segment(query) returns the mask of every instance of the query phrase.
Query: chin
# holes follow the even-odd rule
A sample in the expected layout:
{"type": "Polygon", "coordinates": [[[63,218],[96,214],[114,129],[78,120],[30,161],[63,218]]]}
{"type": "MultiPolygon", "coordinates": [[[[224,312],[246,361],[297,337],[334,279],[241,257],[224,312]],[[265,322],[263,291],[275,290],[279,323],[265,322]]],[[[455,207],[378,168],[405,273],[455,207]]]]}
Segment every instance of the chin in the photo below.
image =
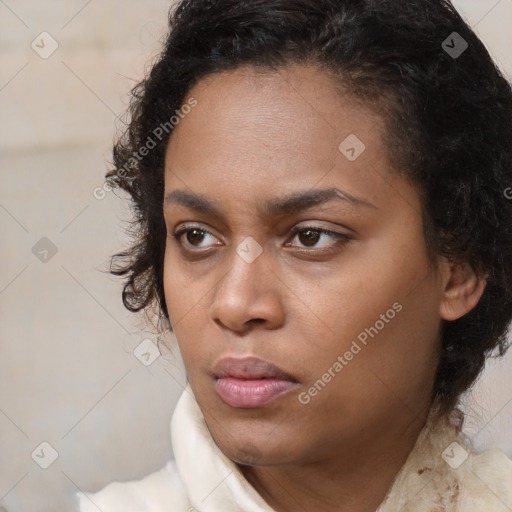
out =
{"type": "Polygon", "coordinates": [[[219,446],[224,454],[236,464],[244,466],[277,466],[287,464],[291,464],[297,461],[295,454],[291,453],[289,444],[282,440],[278,440],[278,446],[269,446],[268,439],[264,438],[260,442],[255,440],[244,442],[238,446],[233,446],[227,449],[219,446]]]}

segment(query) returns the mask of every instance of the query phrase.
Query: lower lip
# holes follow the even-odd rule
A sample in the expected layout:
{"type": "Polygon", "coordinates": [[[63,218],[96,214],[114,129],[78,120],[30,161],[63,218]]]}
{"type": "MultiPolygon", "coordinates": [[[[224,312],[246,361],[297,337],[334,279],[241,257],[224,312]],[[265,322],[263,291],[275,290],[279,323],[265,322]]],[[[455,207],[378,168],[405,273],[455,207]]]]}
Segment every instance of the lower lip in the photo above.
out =
{"type": "Polygon", "coordinates": [[[232,407],[245,408],[254,408],[263,406],[275,400],[296,386],[294,382],[273,378],[253,380],[243,380],[229,377],[216,379],[216,389],[222,400],[232,407]]]}

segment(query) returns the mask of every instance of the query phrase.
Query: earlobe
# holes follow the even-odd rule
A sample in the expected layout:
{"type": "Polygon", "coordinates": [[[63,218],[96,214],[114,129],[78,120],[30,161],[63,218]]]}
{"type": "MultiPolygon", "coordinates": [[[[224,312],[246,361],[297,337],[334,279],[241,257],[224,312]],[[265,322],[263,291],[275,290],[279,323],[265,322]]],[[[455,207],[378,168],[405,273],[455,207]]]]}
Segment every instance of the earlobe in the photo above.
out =
{"type": "Polygon", "coordinates": [[[444,320],[453,321],[463,316],[475,307],[483,294],[487,282],[486,280],[487,276],[477,276],[469,262],[449,264],[449,270],[446,274],[447,278],[446,280],[440,305],[440,315],[444,320]]]}

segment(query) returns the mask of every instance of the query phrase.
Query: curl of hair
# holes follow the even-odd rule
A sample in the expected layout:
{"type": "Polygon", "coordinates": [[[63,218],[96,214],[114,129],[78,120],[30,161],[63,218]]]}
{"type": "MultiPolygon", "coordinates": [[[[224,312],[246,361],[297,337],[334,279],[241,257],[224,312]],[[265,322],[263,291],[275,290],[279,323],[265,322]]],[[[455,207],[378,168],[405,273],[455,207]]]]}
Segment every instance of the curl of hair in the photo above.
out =
{"type": "Polygon", "coordinates": [[[181,0],[169,13],[169,31],[162,52],[145,79],[132,90],[128,126],[113,147],[113,168],[106,176],[110,184],[129,193],[133,210],[134,245],[113,257],[112,273],[125,277],[122,301],[131,312],[156,304],[163,320],[171,327],[163,287],[163,263],[166,233],[162,212],[165,150],[172,131],[168,120],[181,108],[191,87],[206,75],[248,65],[268,72],[290,64],[315,64],[331,75],[340,88],[382,114],[392,163],[397,172],[417,186],[421,196],[425,238],[431,263],[440,254],[455,263],[467,262],[488,282],[479,303],[464,317],[441,324],[441,354],[432,396],[447,411],[454,409],[461,394],[469,388],[481,372],[487,356],[496,350],[501,356],[507,348],[507,330],[512,317],[512,201],[503,192],[512,186],[512,90],[481,42],[448,0],[418,0],[409,3],[398,0],[181,0]],[[441,45],[455,31],[468,42],[467,51],[453,59],[441,45]],[[133,157],[151,139],[156,145],[142,159],[133,157]],[[157,137],[154,130],[165,125],[164,136],[157,137]]]}

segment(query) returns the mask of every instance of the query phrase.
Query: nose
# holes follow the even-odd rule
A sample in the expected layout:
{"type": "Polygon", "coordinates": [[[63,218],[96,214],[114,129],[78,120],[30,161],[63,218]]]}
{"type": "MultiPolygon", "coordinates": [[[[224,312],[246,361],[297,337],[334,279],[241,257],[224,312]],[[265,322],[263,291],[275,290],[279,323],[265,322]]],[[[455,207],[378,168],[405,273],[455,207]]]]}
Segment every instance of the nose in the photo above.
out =
{"type": "Polygon", "coordinates": [[[210,317],[219,327],[242,333],[259,325],[266,329],[277,329],[284,323],[283,295],[286,288],[277,274],[278,270],[272,267],[270,259],[265,252],[249,264],[238,253],[234,252],[231,261],[231,267],[219,281],[214,289],[208,313],[210,317]]]}

